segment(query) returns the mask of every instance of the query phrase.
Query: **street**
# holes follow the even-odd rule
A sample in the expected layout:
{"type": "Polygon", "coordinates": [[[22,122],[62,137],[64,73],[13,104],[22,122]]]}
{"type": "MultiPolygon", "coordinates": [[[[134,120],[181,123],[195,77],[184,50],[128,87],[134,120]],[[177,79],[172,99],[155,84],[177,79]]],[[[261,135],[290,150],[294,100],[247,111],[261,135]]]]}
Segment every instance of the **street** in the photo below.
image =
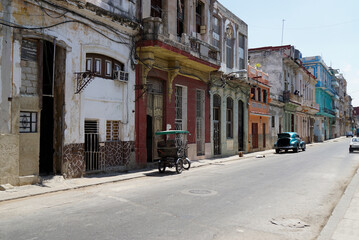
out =
{"type": "Polygon", "coordinates": [[[342,138],[328,142],[308,145],[306,152],[292,153],[293,152],[267,155],[263,158],[256,158],[227,162],[191,169],[178,175],[172,168],[164,174],[150,173],[142,178],[68,191],[60,192],[0,203],[0,240],[51,239],[55,240],[76,239],[121,239],[125,240],[144,239],[204,239],[246,239],[250,240],[313,239],[317,237],[359,165],[359,153],[348,153],[349,139],[342,138]]]}

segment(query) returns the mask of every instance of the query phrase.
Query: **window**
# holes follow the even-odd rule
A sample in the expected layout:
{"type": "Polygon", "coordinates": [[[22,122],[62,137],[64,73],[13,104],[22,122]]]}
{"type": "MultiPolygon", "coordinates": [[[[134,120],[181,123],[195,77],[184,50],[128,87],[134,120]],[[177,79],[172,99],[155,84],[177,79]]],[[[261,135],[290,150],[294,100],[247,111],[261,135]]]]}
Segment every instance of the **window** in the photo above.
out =
{"type": "Polygon", "coordinates": [[[175,129],[178,130],[182,130],[183,128],[183,113],[182,104],[183,100],[182,98],[183,88],[179,86],[176,86],[175,89],[175,129]]]}
{"type": "Polygon", "coordinates": [[[226,60],[227,68],[233,68],[233,39],[227,38],[226,43],[226,60]]]}
{"type": "Polygon", "coordinates": [[[111,58],[104,55],[91,53],[87,53],[86,56],[86,71],[91,72],[96,74],[96,76],[109,79],[112,79],[117,76],[117,75],[113,73],[119,70],[123,71],[124,69],[124,64],[121,63],[111,58]]]}
{"type": "Polygon", "coordinates": [[[151,17],[155,17],[162,18],[162,1],[160,0],[151,0],[151,17]]]}
{"type": "Polygon", "coordinates": [[[251,99],[254,100],[256,99],[256,93],[255,88],[251,88],[251,99]]]}
{"type": "Polygon", "coordinates": [[[105,62],[105,76],[110,77],[111,77],[112,73],[112,62],[107,60],[105,62]]]}
{"type": "Polygon", "coordinates": [[[37,113],[35,112],[20,112],[20,118],[19,132],[22,133],[32,133],[37,132],[37,113]]]}
{"type": "Polygon", "coordinates": [[[267,103],[267,90],[263,90],[263,102],[266,103],[267,103]]]}
{"type": "Polygon", "coordinates": [[[257,97],[257,101],[260,101],[258,102],[262,101],[261,98],[261,88],[257,88],[258,96],[257,97]]]}
{"type": "Polygon", "coordinates": [[[202,24],[203,26],[202,21],[202,17],[203,7],[203,3],[199,1],[198,2],[196,8],[196,29],[197,33],[200,33],[200,28],[202,24]]]}
{"type": "Polygon", "coordinates": [[[86,71],[93,72],[93,67],[92,58],[86,58],[86,71]]]}
{"type": "Polygon", "coordinates": [[[244,35],[240,34],[239,33],[238,42],[238,52],[239,60],[238,65],[239,63],[239,69],[244,69],[245,67],[244,55],[245,43],[245,39],[244,35]]]}
{"type": "Polygon", "coordinates": [[[275,128],[275,116],[272,116],[272,120],[271,118],[272,122],[271,120],[272,125],[271,123],[272,128],[275,128]]]}
{"type": "Polygon", "coordinates": [[[233,138],[233,100],[231,98],[227,98],[227,115],[226,113],[227,119],[227,139],[229,139],[233,138]]]}
{"type": "Polygon", "coordinates": [[[96,58],[95,61],[95,72],[97,75],[101,75],[101,59],[96,58]]]}
{"type": "Polygon", "coordinates": [[[220,21],[218,17],[213,17],[213,39],[212,41],[213,45],[219,48],[220,48],[220,21]]]}
{"type": "Polygon", "coordinates": [[[178,0],[177,3],[177,36],[180,37],[181,37],[183,32],[184,32],[184,6],[184,0],[178,0]]]}
{"type": "Polygon", "coordinates": [[[107,121],[106,124],[106,140],[109,141],[118,141],[119,139],[119,121],[107,121]]]}

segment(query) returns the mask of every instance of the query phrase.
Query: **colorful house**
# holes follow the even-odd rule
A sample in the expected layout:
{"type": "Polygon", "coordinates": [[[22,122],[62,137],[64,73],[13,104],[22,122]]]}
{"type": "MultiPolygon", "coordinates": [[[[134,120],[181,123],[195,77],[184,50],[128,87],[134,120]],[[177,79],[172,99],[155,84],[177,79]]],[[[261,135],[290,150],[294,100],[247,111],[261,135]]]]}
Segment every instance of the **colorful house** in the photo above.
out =
{"type": "Polygon", "coordinates": [[[271,116],[269,113],[270,91],[270,87],[267,74],[249,65],[248,68],[248,73],[249,81],[251,85],[251,91],[249,101],[249,121],[248,128],[249,132],[248,136],[249,148],[249,152],[259,151],[272,148],[272,146],[268,140],[269,136],[269,127],[271,116]]]}
{"type": "Polygon", "coordinates": [[[220,68],[220,50],[210,42],[210,27],[206,24],[211,21],[212,15],[208,14],[214,3],[208,0],[194,2],[181,0],[179,1],[152,1],[147,4],[143,4],[139,12],[139,17],[143,23],[143,32],[137,43],[137,50],[138,64],[136,70],[135,102],[136,162],[139,167],[143,166],[158,159],[157,150],[157,144],[158,140],[155,136],[154,132],[169,129],[179,129],[188,130],[190,134],[187,139],[189,148],[188,153],[189,158],[194,160],[211,156],[212,148],[211,144],[210,119],[211,114],[210,103],[210,97],[208,85],[211,73],[220,68]]]}
{"type": "Polygon", "coordinates": [[[315,123],[314,130],[316,141],[323,141],[335,137],[333,133],[333,125],[335,128],[336,117],[335,100],[339,98],[337,92],[333,89],[332,82],[333,77],[332,73],[325,63],[321,56],[314,56],[312,57],[305,57],[301,59],[305,67],[316,77],[317,81],[315,91],[315,95],[316,103],[319,104],[319,111],[317,114],[319,117],[315,123]]]}

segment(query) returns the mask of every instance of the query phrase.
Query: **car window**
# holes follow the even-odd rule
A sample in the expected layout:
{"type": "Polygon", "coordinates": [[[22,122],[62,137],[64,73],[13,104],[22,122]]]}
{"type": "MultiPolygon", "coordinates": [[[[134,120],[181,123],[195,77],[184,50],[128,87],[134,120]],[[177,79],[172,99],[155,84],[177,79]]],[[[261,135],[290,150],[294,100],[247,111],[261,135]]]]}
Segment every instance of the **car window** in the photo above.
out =
{"type": "Polygon", "coordinates": [[[352,142],[359,142],[359,139],[357,138],[352,138],[352,142]]]}
{"type": "Polygon", "coordinates": [[[280,133],[282,134],[278,134],[278,138],[290,138],[290,134],[286,133],[280,133]]]}

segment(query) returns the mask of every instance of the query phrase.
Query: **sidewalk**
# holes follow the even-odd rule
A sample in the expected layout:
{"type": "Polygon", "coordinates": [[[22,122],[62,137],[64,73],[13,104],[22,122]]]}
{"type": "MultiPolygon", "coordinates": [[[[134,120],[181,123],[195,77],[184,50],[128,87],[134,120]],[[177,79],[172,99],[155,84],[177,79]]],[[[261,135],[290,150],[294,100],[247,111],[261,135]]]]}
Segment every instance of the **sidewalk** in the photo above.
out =
{"type": "Polygon", "coordinates": [[[331,215],[327,223],[316,240],[359,240],[359,170],[358,170],[349,184],[339,202],[336,206],[331,215]]]}
{"type": "MultiPolygon", "coordinates": [[[[41,184],[18,186],[8,189],[5,191],[0,191],[0,203],[4,201],[19,199],[38,195],[81,188],[98,185],[145,177],[149,174],[158,172],[157,165],[155,162],[152,168],[143,169],[130,171],[122,173],[97,174],[86,176],[82,178],[65,179],[59,175],[43,180],[41,184]]],[[[192,161],[191,168],[201,167],[208,165],[232,161],[239,161],[250,158],[254,158],[258,155],[265,155],[274,154],[274,149],[264,151],[245,154],[241,157],[237,156],[237,155],[229,157],[213,159],[208,159],[192,161]]],[[[173,168],[172,171],[176,171],[173,168]]]]}

